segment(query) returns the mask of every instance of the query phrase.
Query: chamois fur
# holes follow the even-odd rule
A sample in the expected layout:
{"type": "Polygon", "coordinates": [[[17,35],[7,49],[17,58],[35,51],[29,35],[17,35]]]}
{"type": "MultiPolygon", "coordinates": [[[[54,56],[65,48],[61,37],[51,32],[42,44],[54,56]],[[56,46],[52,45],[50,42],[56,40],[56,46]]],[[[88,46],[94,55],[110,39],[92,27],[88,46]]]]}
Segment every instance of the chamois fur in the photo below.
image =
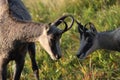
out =
{"type": "Polygon", "coordinates": [[[81,59],[84,59],[88,55],[96,50],[100,49],[104,49],[108,50],[119,51],[120,53],[120,28],[114,29],[116,30],[108,31],[98,32],[93,23],[90,22],[88,23],[84,26],[80,23],[76,21],[78,25],[78,30],[80,34],[80,41],[81,39],[80,45],[81,45],[78,51],[77,57],[81,59]],[[90,28],[85,27],[89,24],[89,26],[90,28]]]}
{"type": "Polygon", "coordinates": [[[28,11],[25,6],[21,0],[8,0],[9,8],[10,12],[12,15],[13,16],[17,18],[18,19],[23,20],[27,20],[31,21],[32,20],[30,15],[28,11]]]}
{"type": "MultiPolygon", "coordinates": [[[[12,16],[19,20],[26,20],[31,21],[32,20],[30,15],[25,6],[21,0],[8,0],[10,14],[12,14],[12,16]]],[[[30,56],[32,67],[32,69],[34,73],[36,79],[39,80],[39,71],[36,60],[36,56],[35,43],[34,42],[30,42],[29,44],[28,42],[28,51],[30,56]]],[[[22,48],[24,46],[19,46],[19,48],[22,48]]],[[[26,47],[25,49],[27,49],[26,47]]]]}
{"type": "MultiPolygon", "coordinates": [[[[1,53],[0,54],[1,55],[3,56],[0,56],[1,60],[3,63],[0,63],[1,65],[0,64],[1,69],[1,72],[5,72],[3,71],[2,70],[6,70],[3,68],[6,68],[6,65],[3,64],[7,64],[10,60],[16,60],[16,64],[20,64],[22,68],[24,64],[24,59],[28,48],[28,44],[25,42],[33,42],[37,40],[43,33],[47,34],[46,31],[46,30],[49,26],[46,24],[40,23],[28,22],[22,21],[18,21],[12,18],[11,17],[8,13],[8,12],[7,10],[5,14],[4,12],[4,17],[3,15],[0,23],[0,50],[1,53]],[[18,49],[20,48],[16,46],[21,46],[22,49],[18,49]],[[19,59],[22,61],[17,61],[19,59]],[[20,53],[22,50],[22,54],[20,53]],[[17,25],[17,29],[16,27],[17,25]],[[18,56],[17,54],[18,52],[18,56]],[[23,59],[20,59],[21,58],[23,59]]],[[[19,79],[19,75],[18,73],[17,75],[18,71],[15,72],[15,78],[13,79],[17,80],[19,79]]],[[[1,77],[3,76],[0,77],[4,80],[6,80],[6,76],[5,75],[7,74],[3,73],[0,73],[5,76],[1,77]]]]}
{"type": "MultiPolygon", "coordinates": [[[[7,0],[5,3],[4,1],[6,0],[0,0],[1,4],[0,2],[0,11],[2,11],[0,15],[0,56],[1,54],[0,59],[0,80],[6,80],[6,73],[7,67],[6,67],[10,60],[15,60],[16,64],[16,68],[17,68],[15,73],[14,80],[19,80],[20,75],[23,68],[24,62],[25,60],[24,59],[27,51],[28,45],[26,42],[34,42],[38,39],[39,41],[40,37],[45,38],[47,34],[47,32],[46,32],[49,27],[49,25],[44,23],[38,23],[19,20],[19,21],[15,19],[10,16],[9,11],[7,4],[7,0]],[[20,49],[19,46],[22,46],[20,49]],[[43,34],[43,36],[40,35],[43,34]],[[22,52],[22,53],[20,52],[21,50],[22,52]],[[18,66],[20,67],[17,67],[18,66]]],[[[43,43],[46,44],[48,44],[48,42],[43,43]]],[[[50,53],[52,53],[51,51],[50,53]]]]}
{"type": "Polygon", "coordinates": [[[11,18],[11,16],[7,15],[5,15],[5,17],[0,24],[1,39],[1,44],[2,44],[1,48],[4,49],[8,49],[6,48],[11,49],[12,49],[13,41],[14,41],[15,44],[15,41],[13,40],[21,40],[24,42],[28,41],[30,42],[34,41],[33,42],[43,33],[44,29],[47,29],[49,26],[47,24],[39,23],[30,22],[20,21],[16,21],[16,20],[11,18]],[[17,29],[16,27],[17,25],[17,29]]]}
{"type": "Polygon", "coordinates": [[[54,23],[49,25],[44,23],[37,23],[29,21],[18,20],[14,18],[10,15],[8,5],[6,0],[0,0],[0,2],[4,2],[2,3],[4,4],[0,5],[0,9],[3,10],[3,13],[1,13],[0,18],[1,18],[0,21],[0,55],[0,80],[6,80],[7,68],[7,64],[8,64],[10,60],[15,60],[16,64],[16,70],[14,76],[14,80],[18,80],[20,79],[20,75],[24,65],[26,52],[27,52],[28,44],[27,42],[33,42],[38,41],[42,44],[41,45],[48,53],[53,60],[59,59],[61,57],[61,53],[59,43],[60,37],[61,39],[62,34],[71,28],[74,22],[74,18],[70,15],[63,16],[54,23]],[[70,17],[72,20],[72,22],[70,26],[68,27],[67,23],[63,20],[67,17],[70,17]],[[63,30],[58,29],[56,28],[62,21],[65,25],[65,29],[63,30]],[[17,29],[16,27],[17,25],[17,29]],[[22,50],[22,54],[21,52],[22,50]],[[20,47],[21,46],[23,47],[20,47]]]}

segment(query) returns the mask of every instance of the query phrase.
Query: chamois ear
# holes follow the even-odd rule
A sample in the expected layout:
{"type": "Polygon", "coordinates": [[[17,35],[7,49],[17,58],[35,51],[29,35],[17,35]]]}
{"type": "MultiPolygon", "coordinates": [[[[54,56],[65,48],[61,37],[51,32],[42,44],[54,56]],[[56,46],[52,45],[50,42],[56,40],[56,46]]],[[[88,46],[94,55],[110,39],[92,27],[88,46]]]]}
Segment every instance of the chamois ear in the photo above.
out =
{"type": "Polygon", "coordinates": [[[89,22],[90,27],[90,31],[95,34],[97,33],[97,31],[93,23],[89,22]]]}

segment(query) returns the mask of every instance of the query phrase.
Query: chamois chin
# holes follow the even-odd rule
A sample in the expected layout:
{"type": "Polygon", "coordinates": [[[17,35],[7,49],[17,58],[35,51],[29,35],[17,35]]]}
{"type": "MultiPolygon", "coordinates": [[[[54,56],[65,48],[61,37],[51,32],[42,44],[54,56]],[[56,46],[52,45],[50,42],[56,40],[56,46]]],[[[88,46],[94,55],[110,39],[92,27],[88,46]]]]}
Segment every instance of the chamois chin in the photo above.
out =
{"type": "Polygon", "coordinates": [[[42,47],[43,47],[53,60],[59,59],[61,56],[61,52],[59,42],[60,37],[61,39],[62,34],[71,28],[73,24],[74,20],[72,16],[71,15],[67,15],[63,16],[56,21],[50,25],[45,23],[39,23],[28,21],[18,20],[14,18],[10,15],[8,6],[7,1],[8,0],[0,0],[1,3],[4,3],[1,5],[0,3],[0,9],[4,8],[3,9],[4,11],[2,15],[1,13],[0,20],[1,20],[0,23],[0,53],[1,51],[0,56],[0,80],[6,80],[7,68],[7,64],[8,64],[10,60],[15,60],[16,64],[16,69],[14,77],[14,80],[18,80],[20,79],[20,75],[24,65],[26,52],[27,52],[28,44],[26,43],[31,42],[39,41],[42,47]],[[72,22],[70,26],[68,27],[67,23],[63,20],[68,17],[70,17],[72,20],[72,22]],[[57,28],[52,28],[55,27],[56,27],[62,23],[66,24],[65,25],[65,29],[63,30],[61,30],[57,28]],[[19,46],[22,46],[20,49],[19,46]],[[57,31],[52,31],[55,30],[57,31]],[[58,36],[57,38],[55,37],[58,36]],[[17,25],[17,29],[16,27],[17,25]],[[22,54],[21,52],[22,50],[22,54]]]}
{"type": "Polygon", "coordinates": [[[104,49],[108,50],[119,51],[120,53],[120,34],[119,36],[120,32],[120,28],[114,29],[116,30],[110,31],[98,32],[95,27],[93,23],[90,22],[88,23],[84,26],[80,23],[77,21],[76,21],[78,25],[78,30],[80,34],[80,47],[78,52],[77,55],[78,58],[83,59],[88,55],[96,50],[100,49],[104,49]],[[88,24],[90,28],[85,27],[87,26],[88,24]]]}

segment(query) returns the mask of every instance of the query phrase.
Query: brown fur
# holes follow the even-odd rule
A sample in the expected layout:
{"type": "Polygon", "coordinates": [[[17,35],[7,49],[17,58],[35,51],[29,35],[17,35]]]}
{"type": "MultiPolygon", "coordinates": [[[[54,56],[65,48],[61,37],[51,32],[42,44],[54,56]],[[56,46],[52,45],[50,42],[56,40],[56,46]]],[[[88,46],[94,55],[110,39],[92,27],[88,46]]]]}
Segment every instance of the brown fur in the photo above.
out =
{"type": "MultiPolygon", "coordinates": [[[[27,42],[33,42],[37,41],[43,32],[45,30],[50,26],[44,23],[39,23],[24,21],[16,20],[15,18],[11,17],[10,13],[9,15],[9,10],[6,4],[3,5],[0,5],[0,11],[2,11],[0,18],[0,56],[1,54],[0,59],[0,80],[6,80],[6,69],[7,69],[6,67],[9,61],[11,60],[15,60],[17,65],[18,63],[19,65],[20,66],[15,68],[19,68],[18,69],[15,73],[14,79],[17,80],[19,80],[20,74],[23,67],[24,63],[25,60],[24,60],[27,50],[28,46],[27,42]],[[20,46],[21,46],[21,48],[17,47],[20,46]],[[22,68],[20,68],[21,65],[22,68]],[[22,54],[21,52],[22,50],[22,54]]],[[[1,0],[3,1],[5,0],[1,0]]]]}
{"type": "MultiPolygon", "coordinates": [[[[49,25],[44,23],[37,23],[28,21],[16,20],[16,19],[11,17],[9,13],[9,9],[5,7],[8,5],[6,3],[4,7],[4,5],[0,6],[0,9],[4,8],[3,9],[4,14],[1,15],[0,30],[0,61],[1,59],[0,68],[0,80],[6,80],[7,68],[7,64],[8,64],[10,60],[15,60],[16,64],[16,68],[15,73],[14,80],[18,80],[20,79],[20,75],[24,65],[26,52],[27,52],[28,44],[28,42],[34,42],[38,40],[41,44],[41,45],[47,52],[53,60],[57,60],[57,59],[61,58],[60,42],[59,41],[63,33],[69,30],[72,26],[74,22],[74,18],[70,15],[67,15],[63,16],[56,21],[52,24],[49,25]],[[63,20],[68,17],[70,17],[72,21],[71,20],[71,25],[69,26],[68,27],[67,23],[63,20]],[[56,27],[62,23],[62,21],[65,25],[65,29],[61,30],[56,27]],[[22,50],[22,54],[21,52],[22,50]],[[47,31],[48,30],[50,31],[47,31]]],[[[0,0],[1,3],[3,1],[1,0],[0,0]]]]}
{"type": "Polygon", "coordinates": [[[29,41],[34,40],[36,38],[40,36],[42,32],[45,27],[47,28],[48,26],[47,24],[39,23],[29,22],[21,21],[17,21],[14,19],[13,19],[9,16],[7,17],[5,17],[0,24],[0,26],[1,38],[0,38],[2,42],[1,41],[2,45],[3,43],[2,48],[6,48],[9,47],[9,48],[13,46],[10,46],[14,43],[12,42],[16,40],[29,41]],[[7,47],[5,46],[8,45],[7,47]],[[16,27],[17,25],[17,29],[16,27]]]}

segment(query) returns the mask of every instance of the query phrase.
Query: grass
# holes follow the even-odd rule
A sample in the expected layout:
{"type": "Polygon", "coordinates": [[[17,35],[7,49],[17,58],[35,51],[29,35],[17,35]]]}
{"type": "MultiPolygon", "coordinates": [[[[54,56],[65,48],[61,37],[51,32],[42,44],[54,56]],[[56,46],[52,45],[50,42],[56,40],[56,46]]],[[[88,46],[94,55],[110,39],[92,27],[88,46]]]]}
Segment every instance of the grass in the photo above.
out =
{"type": "MultiPolygon", "coordinates": [[[[109,51],[103,50],[98,50],[91,54],[84,60],[78,60],[75,56],[78,49],[80,45],[79,42],[79,33],[78,33],[76,24],[74,24],[74,25],[71,30],[70,30],[62,36],[61,46],[63,55],[61,59],[56,62],[52,61],[46,52],[42,49],[41,49],[39,44],[37,44],[37,48],[36,49],[37,53],[36,58],[38,63],[40,74],[40,76],[41,80],[119,80],[120,78],[120,53],[118,52],[109,51]]],[[[24,0],[24,2],[32,17],[34,21],[41,22],[49,23],[54,21],[61,16],[65,14],[71,14],[78,20],[83,24],[84,24],[90,21],[94,23],[98,31],[101,31],[112,30],[118,27],[119,27],[120,23],[119,21],[120,17],[120,1],[118,0],[33,0],[24,0]]],[[[24,69],[22,73],[21,80],[35,80],[33,76],[34,76],[32,72],[31,65],[31,63],[28,55],[27,55],[25,64],[24,69]]],[[[12,73],[14,69],[14,64],[12,61],[9,65],[9,73],[12,73]]],[[[13,74],[9,74],[8,76],[12,78],[13,74]]]]}

